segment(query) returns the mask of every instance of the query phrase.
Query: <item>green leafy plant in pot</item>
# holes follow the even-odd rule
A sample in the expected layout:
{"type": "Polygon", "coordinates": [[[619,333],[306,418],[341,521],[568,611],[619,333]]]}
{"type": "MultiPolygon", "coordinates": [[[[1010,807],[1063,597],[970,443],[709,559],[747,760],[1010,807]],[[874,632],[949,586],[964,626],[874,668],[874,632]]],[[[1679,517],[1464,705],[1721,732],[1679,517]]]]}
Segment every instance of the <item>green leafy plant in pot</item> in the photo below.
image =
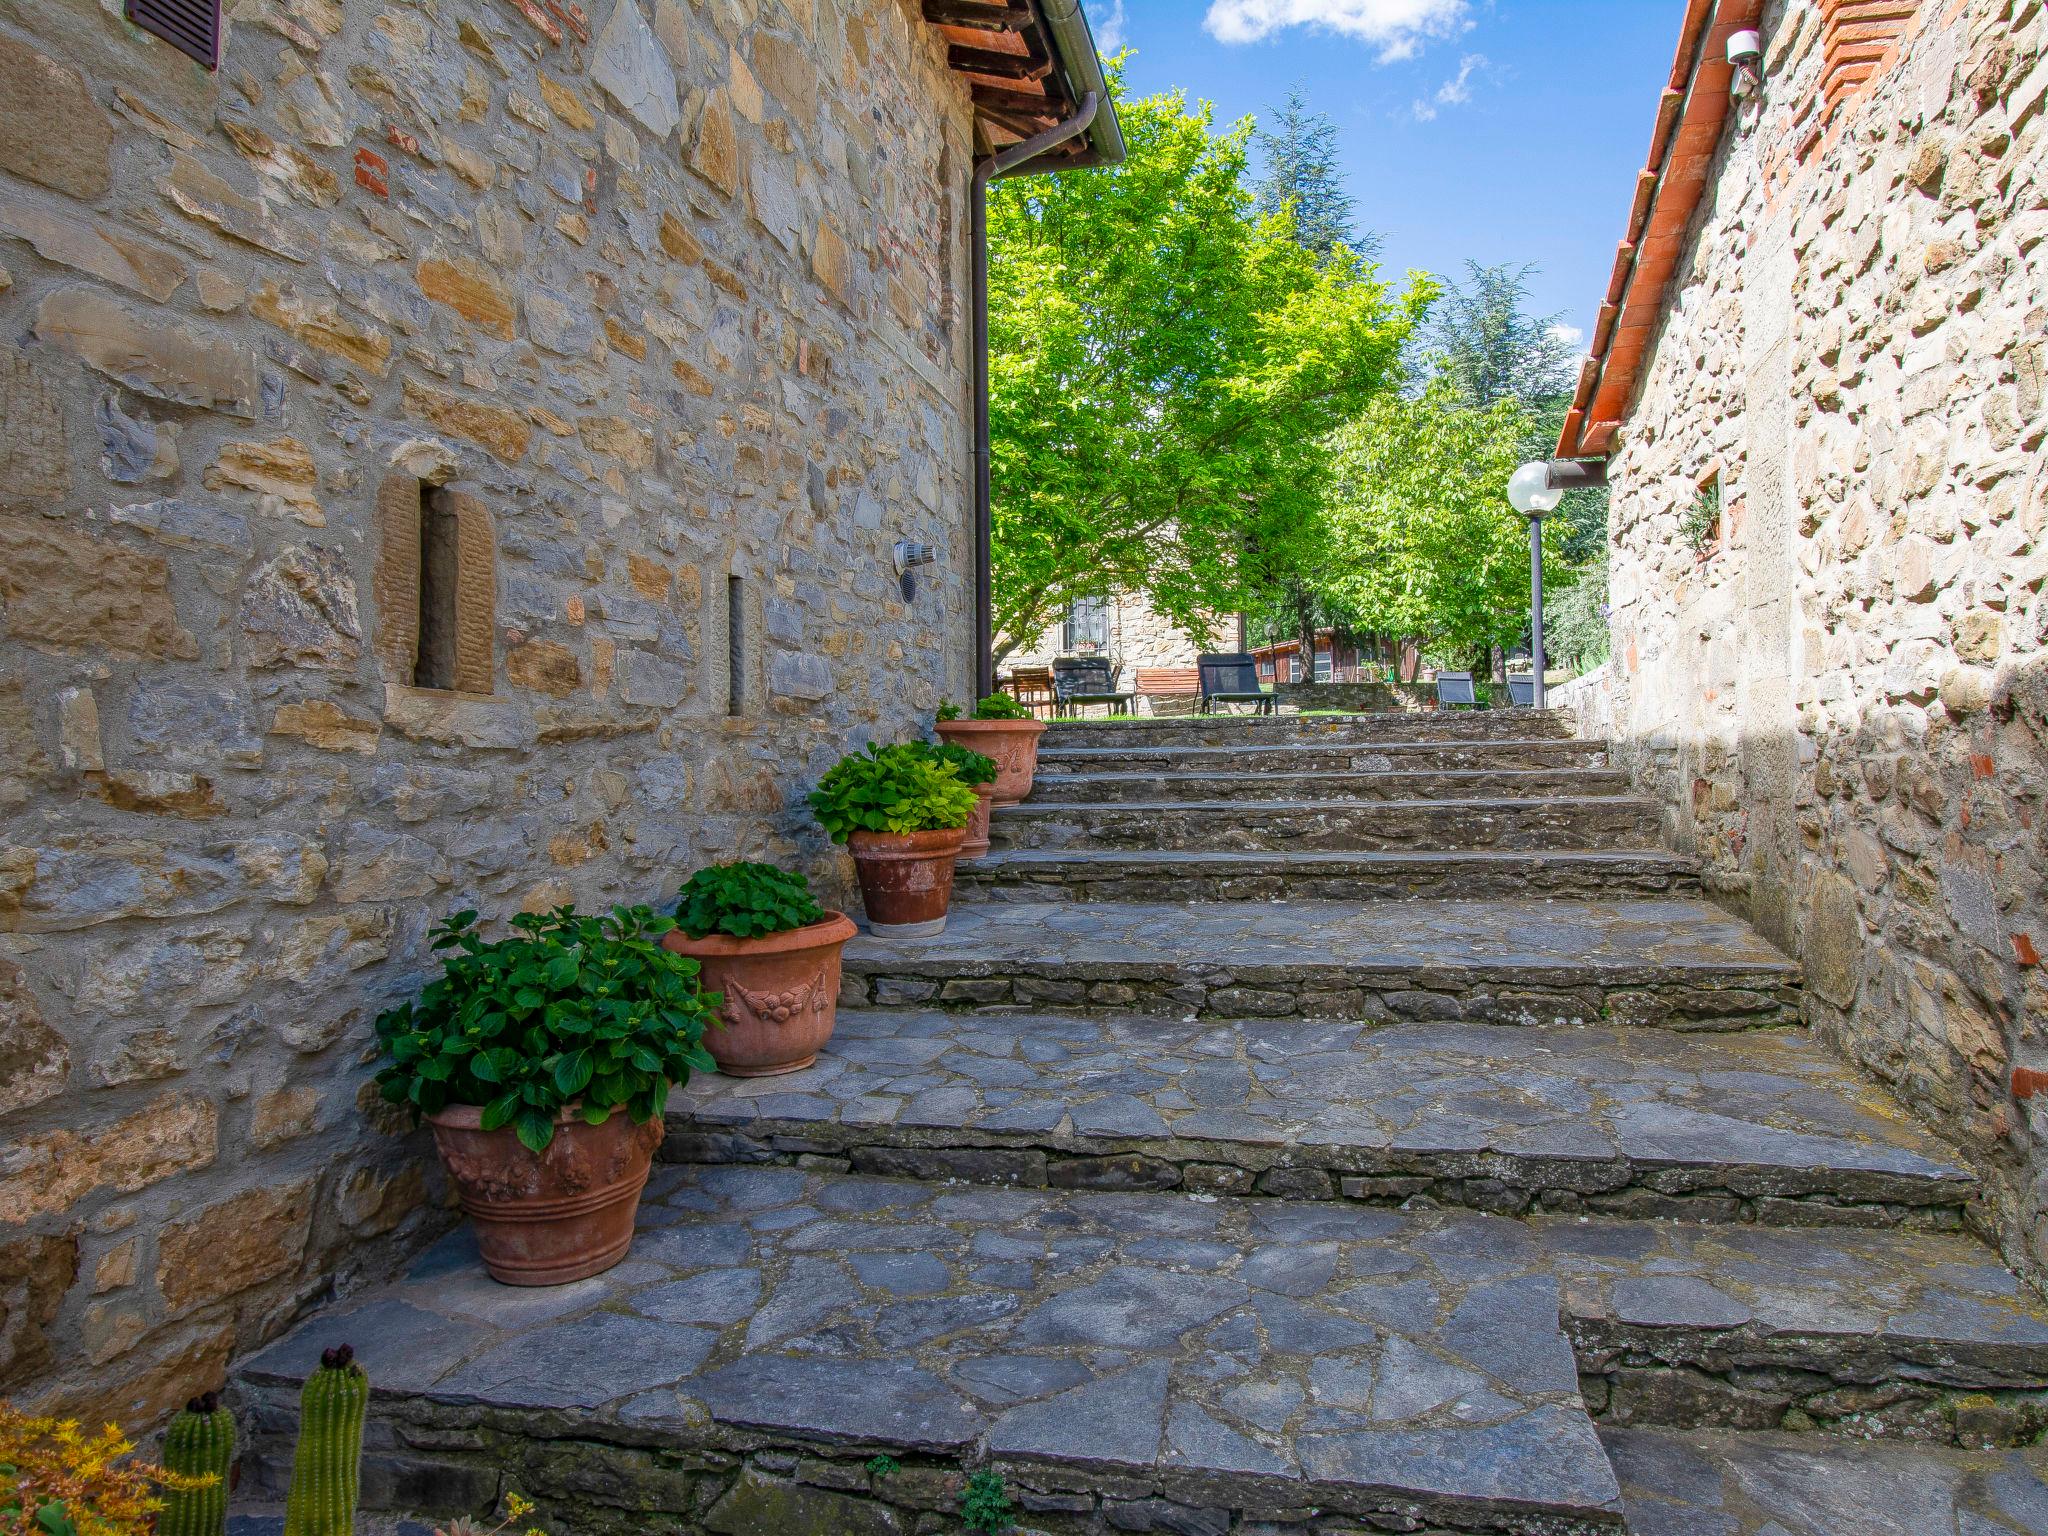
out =
{"type": "Polygon", "coordinates": [[[981,699],[965,719],[958,706],[946,702],[939,706],[935,731],[943,742],[965,748],[993,761],[998,769],[990,793],[994,805],[1018,804],[1031,790],[1040,740],[1046,722],[1033,717],[1029,709],[1007,693],[998,692],[981,699]]]}
{"type": "Polygon", "coordinates": [[[988,852],[990,845],[990,820],[997,766],[992,759],[956,742],[942,741],[930,749],[938,760],[951,766],[961,781],[973,789],[978,799],[966,829],[959,857],[969,859],[976,858],[988,852]]]}
{"type": "Polygon", "coordinates": [[[899,936],[933,935],[943,930],[952,887],[954,865],[976,804],[975,791],[925,742],[870,747],[844,758],[827,772],[809,798],[821,825],[834,842],[846,844],[853,855],[870,926],[877,934],[899,936]]]}
{"type": "Polygon", "coordinates": [[[734,1076],[770,1076],[809,1066],[833,1032],[841,974],[841,949],[858,930],[844,914],[824,909],[814,899],[805,876],[760,863],[736,862],[700,869],[682,886],[674,930],[663,936],[663,946],[698,963],[701,982],[721,994],[720,1028],[707,1035],[705,1045],[721,1071],[734,1076]]]}
{"type": "Polygon", "coordinates": [[[715,1065],[701,1043],[720,999],[701,990],[697,962],[661,946],[674,921],[641,906],[588,916],[567,908],[512,917],[506,938],[486,940],[473,910],[457,913],[432,930],[444,971],[413,999],[380,1015],[375,1028],[387,1063],[377,1076],[384,1097],[428,1123],[492,1276],[511,1285],[550,1285],[587,1277],[618,1263],[631,1243],[634,1214],[663,1130],[661,1116],[670,1086],[715,1065]]]}

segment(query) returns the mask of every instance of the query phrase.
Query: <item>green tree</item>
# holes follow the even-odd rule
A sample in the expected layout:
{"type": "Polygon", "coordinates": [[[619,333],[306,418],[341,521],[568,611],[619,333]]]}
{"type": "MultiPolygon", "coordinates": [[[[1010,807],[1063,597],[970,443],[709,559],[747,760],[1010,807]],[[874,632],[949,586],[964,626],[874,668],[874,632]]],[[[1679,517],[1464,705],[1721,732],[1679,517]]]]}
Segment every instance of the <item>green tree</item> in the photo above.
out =
{"type": "MultiPolygon", "coordinates": [[[[1328,541],[1323,565],[1331,591],[1371,629],[1413,636],[1438,655],[1464,656],[1516,641],[1526,628],[1530,588],[1527,522],[1507,502],[1503,488],[1521,458],[1532,423],[1530,410],[1510,396],[1480,406],[1464,401],[1454,382],[1439,376],[1419,395],[1379,399],[1334,439],[1339,465],[1324,520],[1328,541]]],[[[1546,523],[1545,582],[1553,579],[1557,530],[1546,523]]]]}
{"type": "Polygon", "coordinates": [[[1257,129],[1256,140],[1263,167],[1255,186],[1258,211],[1271,217],[1291,208],[1297,242],[1326,258],[1341,244],[1366,261],[1377,259],[1381,242],[1375,233],[1358,234],[1354,229],[1356,204],[1344,184],[1338,161],[1336,126],[1327,114],[1310,110],[1300,86],[1295,86],[1282,106],[1270,110],[1275,130],[1257,129]]]}
{"type": "Polygon", "coordinates": [[[1216,134],[1210,109],[1172,93],[1119,105],[1129,156],[1122,166],[1000,182],[991,192],[991,404],[996,650],[999,658],[1033,637],[1074,598],[1110,589],[1139,592],[1189,634],[1205,635],[1211,615],[1236,609],[1260,570],[1285,556],[1315,516],[1333,460],[1330,432],[1398,383],[1400,358],[1431,292],[1419,281],[1397,299],[1357,257],[1338,249],[1325,262],[1296,242],[1291,215],[1258,216],[1247,178],[1248,121],[1216,134]]]}
{"type": "Polygon", "coordinates": [[[1501,264],[1489,266],[1467,260],[1463,282],[1446,281],[1421,338],[1422,361],[1419,373],[1445,379],[1462,403],[1483,408],[1509,398],[1533,410],[1570,391],[1574,378],[1573,351],[1557,332],[1561,316],[1534,317],[1527,312],[1529,276],[1537,269],[1530,265],[1501,264]]]}
{"type": "MultiPolygon", "coordinates": [[[[1572,346],[1560,333],[1561,315],[1536,316],[1529,312],[1529,282],[1534,266],[1467,262],[1464,281],[1447,285],[1442,299],[1433,308],[1421,344],[1425,367],[1449,384],[1461,402],[1484,407],[1501,400],[1515,400],[1527,409],[1531,423],[1519,459],[1547,458],[1554,452],[1571,398],[1578,363],[1572,346]]],[[[1576,582],[1579,570],[1604,557],[1608,533],[1608,493],[1603,489],[1570,492],[1547,523],[1546,534],[1560,555],[1559,596],[1576,582]]],[[[1563,610],[1581,630],[1605,599],[1604,586],[1592,609],[1567,603],[1563,610]]],[[[1577,632],[1574,645],[1586,644],[1584,633],[1577,632]]]]}

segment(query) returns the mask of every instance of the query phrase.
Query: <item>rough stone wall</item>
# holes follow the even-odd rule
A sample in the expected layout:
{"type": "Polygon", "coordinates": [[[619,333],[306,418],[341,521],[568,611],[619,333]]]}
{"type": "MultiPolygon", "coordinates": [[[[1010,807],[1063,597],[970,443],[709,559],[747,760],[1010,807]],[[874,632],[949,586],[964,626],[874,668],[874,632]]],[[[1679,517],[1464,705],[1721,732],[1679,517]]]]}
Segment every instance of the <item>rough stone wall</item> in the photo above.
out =
{"type": "Polygon", "coordinates": [[[1613,653],[1604,700],[1578,702],[1589,730],[1616,735],[1622,760],[1664,798],[1673,841],[1703,859],[1708,887],[1805,962],[1811,1022],[1988,1166],[2007,1254],[2038,1268],[2048,1261],[2048,1098],[2029,1099],[2048,1061],[2047,945],[2048,577],[2048,369],[2048,71],[2040,0],[1926,0],[1882,68],[1828,111],[1821,94],[1828,0],[1782,0],[1766,13],[1767,96],[1730,127],[1614,464],[1613,653]],[[1696,550],[1683,527],[1701,486],[1714,476],[1722,494],[1720,523],[1696,550]]]}
{"type": "Polygon", "coordinates": [[[666,900],[697,862],[736,855],[792,859],[843,895],[845,874],[800,801],[827,763],[860,740],[914,729],[969,681],[964,212],[972,130],[965,96],[911,0],[596,0],[591,13],[555,0],[236,0],[217,75],[120,20],[119,4],[0,2],[0,945],[0,1393],[138,1426],[218,1379],[225,1358],[445,1219],[432,1155],[373,1111],[364,1058],[374,1016],[425,973],[424,930],[442,912],[666,900]],[[889,564],[897,538],[935,544],[941,560],[906,605],[889,564]]]}
{"type": "MultiPolygon", "coordinates": [[[[1217,618],[1210,640],[1200,642],[1151,606],[1143,593],[1119,593],[1108,597],[1109,659],[1124,665],[1127,676],[1138,667],[1193,667],[1198,654],[1221,647],[1231,641],[1231,620],[1217,618]]],[[[1004,664],[1045,665],[1067,653],[1063,646],[1064,624],[1057,621],[1048,626],[1031,647],[1013,653],[1004,664]]]]}

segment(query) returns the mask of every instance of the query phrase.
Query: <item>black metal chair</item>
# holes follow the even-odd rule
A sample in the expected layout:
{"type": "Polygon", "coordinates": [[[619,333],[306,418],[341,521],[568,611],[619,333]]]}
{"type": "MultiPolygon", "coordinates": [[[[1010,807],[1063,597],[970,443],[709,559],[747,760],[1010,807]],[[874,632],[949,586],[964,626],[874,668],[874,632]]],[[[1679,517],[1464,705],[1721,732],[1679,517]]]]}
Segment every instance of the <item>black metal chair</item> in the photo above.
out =
{"type": "Polygon", "coordinates": [[[1507,679],[1510,707],[1534,707],[1535,683],[1533,672],[1528,674],[1510,674],[1507,679]]]}
{"type": "Polygon", "coordinates": [[[1476,708],[1478,703],[1473,676],[1469,671],[1455,672],[1438,671],[1435,680],[1438,708],[1467,707],[1476,708]]]}
{"type": "Polygon", "coordinates": [[[1212,713],[1212,705],[1220,703],[1253,703],[1257,714],[1274,714],[1276,697],[1260,687],[1255,657],[1247,653],[1203,654],[1198,657],[1199,709],[1202,714],[1212,713]]]}
{"type": "Polygon", "coordinates": [[[1053,661],[1052,668],[1057,714],[1074,718],[1083,707],[1094,704],[1108,705],[1113,709],[1121,704],[1128,713],[1136,714],[1136,693],[1118,691],[1116,684],[1121,668],[1113,669],[1106,658],[1073,658],[1053,661]]]}

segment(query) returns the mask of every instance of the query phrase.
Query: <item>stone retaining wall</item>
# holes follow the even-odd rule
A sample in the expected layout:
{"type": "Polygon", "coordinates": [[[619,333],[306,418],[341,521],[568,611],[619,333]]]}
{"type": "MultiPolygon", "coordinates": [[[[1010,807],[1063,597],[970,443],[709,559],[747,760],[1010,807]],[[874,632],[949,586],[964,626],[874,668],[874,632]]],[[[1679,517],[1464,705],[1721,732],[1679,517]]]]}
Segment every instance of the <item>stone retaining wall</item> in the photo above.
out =
{"type": "Polygon", "coordinates": [[[1604,699],[1581,717],[1665,805],[1668,834],[1703,863],[1707,887],[1805,962],[1812,1023],[1989,1167],[2008,1256],[2037,1268],[2048,1259],[2048,1100],[2032,1097],[2048,1066],[2044,794],[2048,794],[2048,396],[2048,58],[2048,21],[2038,0],[1924,0],[1895,53],[1824,122],[1825,37],[1837,5],[1784,0],[1767,8],[1764,102],[1732,120],[1613,464],[1613,654],[1604,699]],[[1722,510],[1695,545],[1684,523],[1710,485],[1722,510]]]}
{"type": "Polygon", "coordinates": [[[443,1220],[430,1154],[371,1108],[363,1060],[374,1014],[418,985],[426,926],[443,912],[665,900],[697,862],[739,854],[795,860],[837,891],[845,881],[799,797],[849,744],[906,731],[969,685],[964,233],[971,113],[938,39],[910,0],[598,0],[591,5],[260,0],[234,6],[217,75],[118,19],[121,6],[0,7],[0,857],[0,1224],[0,1392],[137,1427],[219,1379],[226,1357],[443,1220]],[[933,543],[940,559],[906,603],[889,560],[896,539],[933,543]]]}

